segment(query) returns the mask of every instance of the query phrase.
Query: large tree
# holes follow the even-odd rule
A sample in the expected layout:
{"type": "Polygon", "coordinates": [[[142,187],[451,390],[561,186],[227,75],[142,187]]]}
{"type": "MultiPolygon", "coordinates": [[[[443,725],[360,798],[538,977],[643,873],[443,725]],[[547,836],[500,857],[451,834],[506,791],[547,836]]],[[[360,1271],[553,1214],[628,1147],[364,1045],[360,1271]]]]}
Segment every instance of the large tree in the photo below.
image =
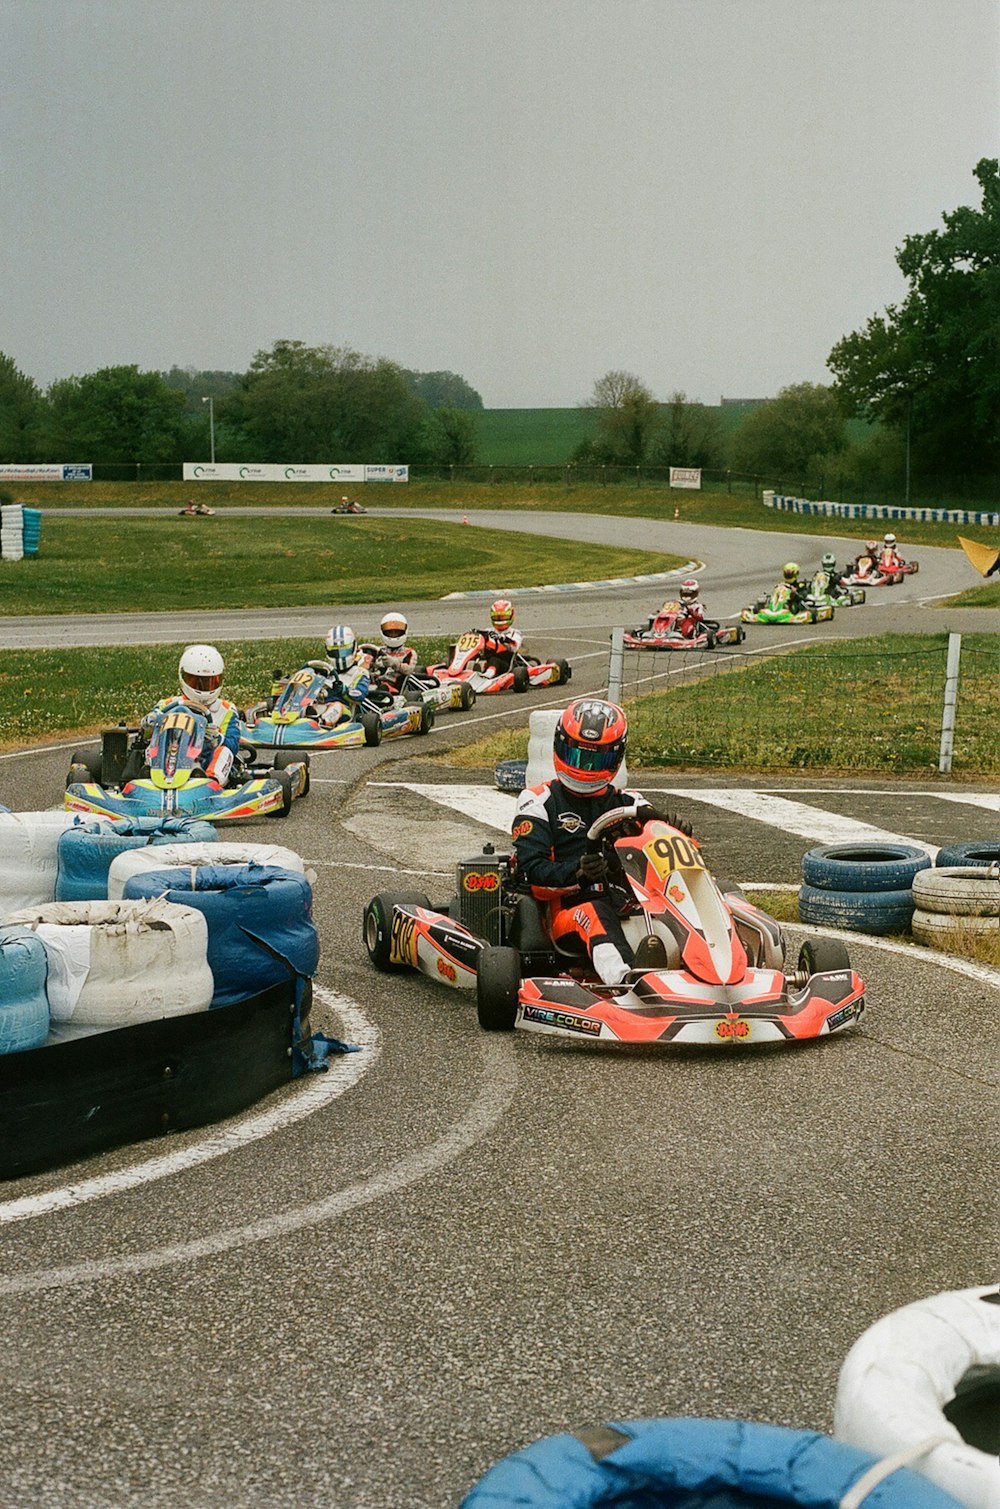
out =
{"type": "Polygon", "coordinates": [[[685,467],[718,468],[724,464],[726,445],[719,411],[696,401],[689,401],[685,392],[674,392],[661,410],[661,427],[652,458],[659,464],[685,467]]]}
{"type": "Polygon", "coordinates": [[[591,396],[581,407],[593,413],[595,420],[595,437],[578,450],[577,459],[592,459],[599,462],[622,465],[640,465],[650,457],[661,423],[661,409],[647,386],[636,375],[620,369],[612,369],[596,381],[591,396]]]}
{"type": "Polygon", "coordinates": [[[461,376],[449,371],[421,372],[403,369],[403,374],[411,390],[432,409],[473,410],[482,410],[484,406],[481,395],[461,376]]]}
{"type": "Polygon", "coordinates": [[[34,380],[19,370],[11,357],[0,352],[0,461],[11,463],[28,462],[45,459],[41,454],[45,409],[44,399],[34,380]]]}
{"type": "Polygon", "coordinates": [[[238,390],[221,404],[226,420],[241,431],[260,461],[325,462],[349,461],[388,462],[413,459],[422,453],[421,427],[426,407],[410,390],[401,368],[384,358],[372,359],[346,348],[328,346],[308,347],[300,341],[278,340],[270,351],[258,351],[238,390]]]}
{"type": "Polygon", "coordinates": [[[827,360],[846,411],[878,419],[899,432],[910,428],[917,453],[926,463],[978,468],[1000,465],[1000,162],[982,158],[973,172],[981,188],[981,208],[962,207],[943,215],[943,228],[906,237],[895,258],[910,287],[902,303],[870,318],[864,328],[841,339],[827,360]]]}
{"type": "Polygon", "coordinates": [[[185,428],[183,394],[167,385],[159,373],[141,372],[136,365],[105,368],[91,374],[58,380],[48,390],[52,444],[68,459],[91,459],[98,462],[169,461],[183,459],[185,428]]]}
{"type": "Polygon", "coordinates": [[[733,439],[733,464],[737,470],[797,481],[804,480],[812,463],[842,452],[846,443],[844,418],[832,389],[822,385],[802,383],[782,388],[776,397],[754,407],[743,420],[733,439]]]}

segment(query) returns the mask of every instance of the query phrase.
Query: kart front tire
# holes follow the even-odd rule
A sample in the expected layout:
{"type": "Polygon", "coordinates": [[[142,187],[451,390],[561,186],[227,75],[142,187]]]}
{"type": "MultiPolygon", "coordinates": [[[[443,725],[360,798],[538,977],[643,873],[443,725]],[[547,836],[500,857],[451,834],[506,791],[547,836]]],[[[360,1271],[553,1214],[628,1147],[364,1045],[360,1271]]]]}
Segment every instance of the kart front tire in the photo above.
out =
{"type": "Polygon", "coordinates": [[[477,1013],[479,1024],[485,1031],[513,1031],[516,1020],[521,975],[520,956],[516,949],[504,946],[484,948],[480,954],[477,969],[477,1013]]]}
{"type": "Polygon", "coordinates": [[[554,684],[562,684],[568,682],[572,676],[572,668],[566,659],[561,659],[556,662],[557,675],[554,684]]]}
{"type": "Polygon", "coordinates": [[[418,735],[425,735],[429,733],[434,726],[435,718],[435,709],[431,703],[425,702],[421,709],[420,719],[417,731],[418,735]]]}
{"type": "Polygon", "coordinates": [[[512,688],[515,693],[523,693],[529,690],[530,684],[530,676],[527,667],[523,666],[517,666],[513,673],[513,684],[512,688]]]}
{"type": "Polygon", "coordinates": [[[361,716],[360,722],[364,730],[364,741],[366,746],[377,746],[381,743],[382,735],[382,728],[381,719],[375,713],[366,713],[361,716]]]}
{"type": "Polygon", "coordinates": [[[803,942],[799,955],[799,970],[807,976],[826,971],[850,970],[852,966],[846,946],[838,940],[823,938],[809,938],[803,942]]]}
{"type": "Polygon", "coordinates": [[[473,687],[467,682],[460,683],[459,706],[460,710],[468,710],[475,704],[476,698],[476,693],[473,687]]]}
{"type": "Polygon", "coordinates": [[[379,893],[369,901],[363,912],[363,940],[371,962],[379,971],[392,973],[400,971],[408,967],[392,961],[391,954],[393,913],[397,904],[411,904],[430,909],[429,900],[425,893],[404,891],[398,892],[379,893]]]}
{"type": "Polygon", "coordinates": [[[293,780],[291,774],[285,769],[275,769],[274,776],[281,789],[281,806],[275,810],[274,816],[286,817],[290,812],[294,796],[293,780]]]}

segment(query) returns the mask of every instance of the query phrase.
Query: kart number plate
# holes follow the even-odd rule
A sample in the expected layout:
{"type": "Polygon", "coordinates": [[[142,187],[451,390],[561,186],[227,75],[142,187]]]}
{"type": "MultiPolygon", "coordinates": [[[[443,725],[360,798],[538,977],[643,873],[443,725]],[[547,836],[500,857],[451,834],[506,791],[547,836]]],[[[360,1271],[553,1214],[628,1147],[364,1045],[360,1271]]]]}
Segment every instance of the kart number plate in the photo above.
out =
{"type": "Polygon", "coordinates": [[[469,632],[461,635],[456,642],[456,650],[463,652],[477,647],[480,642],[480,635],[469,632]]]}
{"type": "Polygon", "coordinates": [[[190,714],[182,711],[176,711],[165,715],[161,726],[163,731],[178,729],[185,731],[191,731],[194,727],[194,721],[190,714]]]}
{"type": "Polygon", "coordinates": [[[643,851],[650,865],[662,879],[666,879],[671,873],[687,870],[703,870],[704,866],[699,850],[690,840],[682,835],[672,836],[661,835],[644,845],[643,851]]]}
{"type": "Polygon", "coordinates": [[[417,957],[416,919],[395,909],[392,919],[390,937],[390,961],[395,964],[415,966],[417,957]]]}

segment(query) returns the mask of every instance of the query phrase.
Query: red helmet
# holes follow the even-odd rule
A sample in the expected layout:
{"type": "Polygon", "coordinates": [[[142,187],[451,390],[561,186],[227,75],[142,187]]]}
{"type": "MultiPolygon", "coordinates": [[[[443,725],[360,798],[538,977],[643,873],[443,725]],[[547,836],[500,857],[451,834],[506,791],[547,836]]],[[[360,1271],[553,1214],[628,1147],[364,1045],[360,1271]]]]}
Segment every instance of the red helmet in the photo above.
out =
{"type": "Polygon", "coordinates": [[[680,600],[683,602],[693,602],[697,600],[699,593],[699,583],[694,579],[686,579],[680,584],[679,593],[680,600]]]}
{"type": "Polygon", "coordinates": [[[493,627],[503,630],[510,628],[514,619],[514,608],[512,603],[505,599],[498,599],[491,604],[490,615],[490,620],[493,627]]]}
{"type": "Polygon", "coordinates": [[[621,708],[610,702],[594,698],[581,698],[571,703],[562,714],[556,727],[553,748],[553,762],[557,777],[569,789],[578,793],[599,794],[608,788],[620,768],[625,753],[628,730],[627,719],[621,708]]]}

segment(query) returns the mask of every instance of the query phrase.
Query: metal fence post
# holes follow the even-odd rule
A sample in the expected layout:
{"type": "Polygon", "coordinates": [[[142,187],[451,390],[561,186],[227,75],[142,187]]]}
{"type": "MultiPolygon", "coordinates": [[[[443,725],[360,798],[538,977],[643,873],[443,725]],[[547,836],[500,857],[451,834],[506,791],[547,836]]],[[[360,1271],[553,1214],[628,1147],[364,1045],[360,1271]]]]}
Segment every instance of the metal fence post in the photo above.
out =
{"type": "Polygon", "coordinates": [[[619,705],[622,700],[624,668],[624,627],[612,628],[608,675],[608,701],[619,705]]]}
{"type": "Polygon", "coordinates": [[[961,633],[949,633],[942,725],[939,760],[939,774],[951,774],[952,763],[961,645],[961,633]]]}

